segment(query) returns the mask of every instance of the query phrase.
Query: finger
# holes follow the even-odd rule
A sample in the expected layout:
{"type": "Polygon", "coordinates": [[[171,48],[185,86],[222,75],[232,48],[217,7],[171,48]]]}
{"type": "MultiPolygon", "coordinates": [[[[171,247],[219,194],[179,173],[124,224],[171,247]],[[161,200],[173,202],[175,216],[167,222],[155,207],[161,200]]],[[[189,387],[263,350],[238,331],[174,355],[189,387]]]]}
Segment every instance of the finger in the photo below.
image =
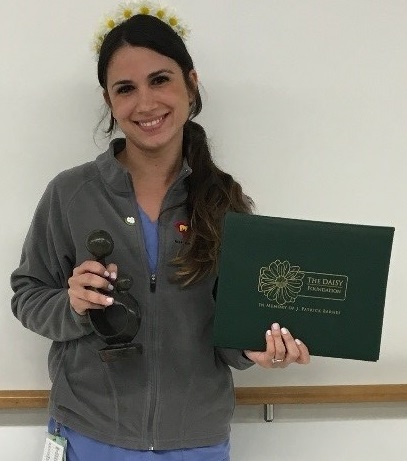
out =
{"type": "Polygon", "coordinates": [[[103,294],[97,291],[89,289],[84,288],[81,290],[76,290],[75,296],[79,299],[88,303],[89,304],[88,308],[91,308],[91,304],[98,306],[106,307],[111,306],[114,302],[114,298],[108,294],[103,294]]]}
{"type": "Polygon", "coordinates": [[[107,307],[102,305],[89,303],[89,302],[78,299],[73,298],[71,304],[71,306],[76,313],[80,315],[86,315],[87,311],[91,309],[103,309],[107,307]]]}
{"type": "Polygon", "coordinates": [[[266,343],[266,351],[260,351],[244,350],[245,355],[251,360],[261,366],[267,368],[271,368],[273,365],[273,361],[275,354],[274,339],[272,335],[271,330],[268,330],[265,335],[266,343]]]}
{"type": "Polygon", "coordinates": [[[274,362],[273,362],[275,354],[275,348],[274,339],[271,330],[268,330],[265,335],[266,343],[266,351],[252,351],[244,350],[247,357],[259,365],[265,368],[271,368],[274,362]]]}
{"type": "Polygon", "coordinates": [[[274,347],[275,351],[274,356],[274,360],[282,360],[285,358],[286,354],[286,348],[283,340],[282,337],[280,326],[278,323],[273,323],[271,329],[271,335],[274,341],[274,347]]]}
{"type": "Polygon", "coordinates": [[[71,303],[75,300],[79,300],[88,304],[100,305],[104,307],[112,305],[114,301],[113,297],[108,294],[101,293],[95,290],[84,288],[77,288],[74,290],[68,288],[68,293],[70,297],[71,303]]]}
{"type": "Polygon", "coordinates": [[[87,309],[97,309],[104,308],[110,306],[114,303],[114,298],[110,296],[105,295],[92,290],[87,289],[77,290],[74,291],[69,288],[68,293],[70,299],[70,303],[74,310],[81,315],[83,315],[87,309]]]}
{"type": "Polygon", "coordinates": [[[267,346],[266,351],[259,354],[258,358],[257,363],[264,367],[268,368],[272,367],[276,368],[281,366],[284,361],[285,353],[285,348],[281,338],[281,334],[279,324],[273,324],[271,329],[266,332],[266,342],[267,346]]]}
{"type": "Polygon", "coordinates": [[[293,337],[287,328],[283,327],[281,330],[282,338],[285,345],[286,351],[285,361],[287,365],[293,362],[296,362],[300,355],[300,352],[298,346],[295,341],[293,337]]]}
{"type": "Polygon", "coordinates": [[[81,264],[74,269],[73,271],[73,275],[79,275],[90,272],[91,273],[98,275],[102,277],[107,277],[110,275],[109,274],[104,266],[99,262],[98,261],[86,260],[81,264]]]}
{"type": "Polygon", "coordinates": [[[86,272],[86,273],[78,275],[74,275],[68,279],[68,286],[74,290],[78,289],[79,290],[83,288],[89,288],[107,291],[107,292],[112,291],[114,287],[107,278],[94,274],[90,272],[86,272]]]}
{"type": "Polygon", "coordinates": [[[118,269],[117,265],[113,263],[109,263],[106,267],[106,270],[109,274],[108,278],[112,281],[114,281],[117,279],[118,269]]]}
{"type": "Polygon", "coordinates": [[[274,358],[275,354],[275,347],[274,338],[270,329],[266,333],[266,352],[270,359],[274,358]]]}
{"type": "Polygon", "coordinates": [[[307,347],[301,340],[295,338],[295,342],[298,348],[299,352],[299,356],[296,361],[297,363],[302,364],[308,364],[310,361],[310,356],[309,351],[307,347]]]}
{"type": "Polygon", "coordinates": [[[247,358],[257,364],[261,365],[262,361],[262,354],[264,354],[264,352],[258,351],[244,350],[244,352],[247,358]]]}

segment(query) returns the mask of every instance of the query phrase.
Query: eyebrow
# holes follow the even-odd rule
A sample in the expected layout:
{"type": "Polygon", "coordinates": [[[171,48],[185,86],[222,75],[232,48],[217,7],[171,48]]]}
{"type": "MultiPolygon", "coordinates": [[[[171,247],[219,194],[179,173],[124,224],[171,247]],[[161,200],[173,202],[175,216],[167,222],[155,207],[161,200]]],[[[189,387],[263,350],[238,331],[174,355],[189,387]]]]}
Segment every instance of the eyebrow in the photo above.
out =
{"type": "MultiPolygon", "coordinates": [[[[172,70],[168,69],[161,69],[151,73],[146,77],[149,79],[151,79],[163,73],[175,74],[174,73],[172,70]]],[[[128,84],[132,84],[133,82],[130,80],[119,80],[112,85],[111,88],[113,88],[118,85],[128,84]]]]}

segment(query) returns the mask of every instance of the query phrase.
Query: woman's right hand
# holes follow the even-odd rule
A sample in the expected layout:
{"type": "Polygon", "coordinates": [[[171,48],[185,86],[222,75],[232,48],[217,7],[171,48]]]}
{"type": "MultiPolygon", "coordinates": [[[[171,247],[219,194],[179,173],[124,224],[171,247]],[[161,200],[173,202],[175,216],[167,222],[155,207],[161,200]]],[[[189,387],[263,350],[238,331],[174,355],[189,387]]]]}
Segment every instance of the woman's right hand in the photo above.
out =
{"type": "Polygon", "coordinates": [[[101,309],[112,305],[114,301],[113,297],[97,292],[96,289],[100,289],[108,292],[113,290],[112,282],[117,278],[117,266],[114,264],[109,264],[105,267],[100,263],[96,261],[87,260],[73,270],[73,274],[68,280],[69,287],[68,292],[72,308],[80,315],[85,315],[88,309],[101,309]]]}

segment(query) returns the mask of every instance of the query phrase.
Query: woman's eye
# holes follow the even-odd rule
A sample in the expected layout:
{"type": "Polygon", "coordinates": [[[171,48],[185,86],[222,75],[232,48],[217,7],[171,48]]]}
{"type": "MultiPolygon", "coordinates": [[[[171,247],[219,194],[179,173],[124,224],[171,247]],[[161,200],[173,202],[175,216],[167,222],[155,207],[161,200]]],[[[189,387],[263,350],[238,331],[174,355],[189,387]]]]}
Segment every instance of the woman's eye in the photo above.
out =
{"type": "Polygon", "coordinates": [[[117,89],[117,93],[119,94],[123,94],[128,93],[131,91],[132,91],[133,87],[132,85],[123,85],[117,89]]]}
{"type": "Polygon", "coordinates": [[[159,85],[164,83],[168,81],[169,81],[169,77],[164,75],[160,75],[152,79],[152,84],[155,85],[159,85]]]}

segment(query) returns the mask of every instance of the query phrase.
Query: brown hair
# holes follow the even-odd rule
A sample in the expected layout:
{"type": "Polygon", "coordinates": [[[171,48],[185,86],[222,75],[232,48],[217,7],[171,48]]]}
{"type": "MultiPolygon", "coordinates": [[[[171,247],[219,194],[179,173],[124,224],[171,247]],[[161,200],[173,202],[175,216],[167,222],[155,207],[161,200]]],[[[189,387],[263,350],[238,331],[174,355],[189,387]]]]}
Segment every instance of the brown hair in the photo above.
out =
{"type": "Polygon", "coordinates": [[[184,286],[199,280],[207,274],[216,273],[219,253],[221,244],[221,237],[223,221],[226,212],[230,211],[248,213],[252,212],[252,202],[248,197],[244,196],[240,184],[234,180],[232,176],[218,168],[212,160],[205,131],[200,124],[189,120],[184,127],[184,138],[186,157],[192,171],[191,175],[187,179],[189,187],[187,202],[187,210],[190,221],[191,229],[189,241],[190,245],[186,245],[184,252],[177,257],[174,262],[178,267],[177,276],[184,286]]]}
{"type": "MultiPolygon", "coordinates": [[[[183,152],[193,173],[186,179],[188,187],[187,211],[190,222],[189,245],[185,245],[183,252],[178,255],[173,262],[177,266],[176,279],[184,286],[194,283],[210,273],[216,273],[221,241],[222,224],[225,213],[231,211],[246,213],[251,212],[252,202],[243,195],[241,187],[231,176],[218,168],[212,159],[206,134],[202,126],[192,120],[202,111],[202,101],[199,91],[189,78],[189,73],[194,67],[192,59],[187,50],[183,41],[172,28],[157,18],[146,15],[136,15],[111,30],[102,43],[98,61],[98,78],[102,88],[106,89],[106,80],[108,64],[115,51],[126,45],[139,46],[151,49],[176,61],[181,68],[186,85],[196,95],[190,110],[189,118],[184,127],[183,152]]],[[[116,127],[116,123],[111,113],[107,133],[112,134],[116,127]]]]}

